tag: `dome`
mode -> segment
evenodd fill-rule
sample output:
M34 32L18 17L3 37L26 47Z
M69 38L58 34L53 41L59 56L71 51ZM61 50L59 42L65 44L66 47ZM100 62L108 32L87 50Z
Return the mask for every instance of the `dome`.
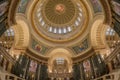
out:
M78 2L71 0L45 0L43 1L39 1L35 6L34 10L32 14L33 14L32 18L33 22L33 24L39 35L45 39L52 41L57 41L59 42L64 41L68 41L74 37L76 37L76 34L80 35L79 34L81 33L83 26L82 26L85 21L85 16L87 16L83 13L86 11L82 8L84 7L83 4L78 1Z

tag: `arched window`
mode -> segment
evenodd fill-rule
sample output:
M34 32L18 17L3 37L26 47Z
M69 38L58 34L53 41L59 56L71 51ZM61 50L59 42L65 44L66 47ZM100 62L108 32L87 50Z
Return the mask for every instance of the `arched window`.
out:
M69 32L72 31L71 27L69 25L68 30Z
M57 58L56 61L57 64L64 64L64 60L65 62L64 58Z
M115 34L114 28L113 30L111 27L108 27L106 32L106 36L114 36Z
M116 45L120 40L119 36L117 34L114 30L114 29L109 26L108 26L106 30L105 36L106 34L106 39L107 43L111 50L111 51L114 50L114 49Z
M6 31L4 34L6 36L14 36L14 30L11 28L7 30Z
M15 34L13 29L11 28L9 28L9 30L8 28L0 38L0 44L7 49L5 50L8 51L11 49L11 48L13 44L14 40L14 38Z

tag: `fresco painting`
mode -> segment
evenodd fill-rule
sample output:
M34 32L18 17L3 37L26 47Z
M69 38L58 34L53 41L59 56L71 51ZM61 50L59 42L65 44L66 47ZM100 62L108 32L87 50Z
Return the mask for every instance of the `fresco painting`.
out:
M39 44L37 41L33 40L32 41L32 49L41 54L45 54L48 49L48 48L44 46Z
M91 3L93 7L94 13L102 12L102 5L100 4L100 0L90 0Z
M21 0L18 7L18 11L16 12L21 13L25 13L27 6L27 5L30 0Z
M75 53L76 51L76 54L78 54L88 49L89 45L88 40L86 38L85 40L78 45L77 45L73 47L72 48Z

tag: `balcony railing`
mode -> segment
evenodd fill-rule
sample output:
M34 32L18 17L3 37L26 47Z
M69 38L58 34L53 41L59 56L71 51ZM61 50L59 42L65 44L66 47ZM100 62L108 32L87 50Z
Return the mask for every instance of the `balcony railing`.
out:
M19 77L18 77L15 75L7 72L0 67L0 80L26 80L24 79L23 79Z
M93 80L120 80L120 70L117 70L113 72L100 77Z
M52 78L65 78L70 77L68 78L72 77L72 74L71 73L49 73L49 77Z

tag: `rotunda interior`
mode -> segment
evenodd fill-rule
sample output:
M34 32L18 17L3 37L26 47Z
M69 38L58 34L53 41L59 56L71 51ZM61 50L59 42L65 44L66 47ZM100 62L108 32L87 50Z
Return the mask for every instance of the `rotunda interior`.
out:
M120 80L120 0L0 0L0 80Z

